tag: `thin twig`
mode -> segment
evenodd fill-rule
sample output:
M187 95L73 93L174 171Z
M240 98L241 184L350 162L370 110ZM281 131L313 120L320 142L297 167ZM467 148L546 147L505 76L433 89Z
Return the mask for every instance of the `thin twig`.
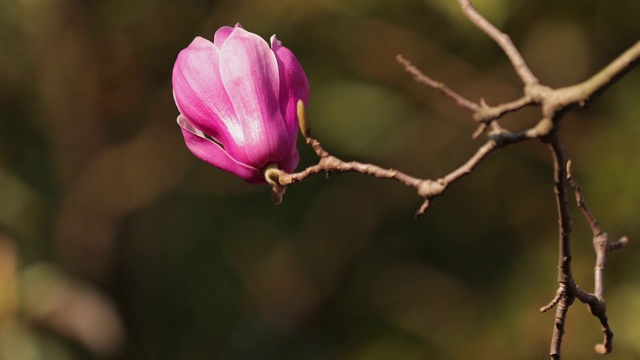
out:
M424 215L433 199L441 195L447 190L448 186L466 175L470 174L480 162L496 149L541 136L539 128L546 122L542 121L534 127L517 133L511 133L498 128L500 131L491 135L489 140L483 145L462 165L438 180L416 178L394 169L387 169L371 164L362 163L355 161L344 161L328 153L322 146L318 140L310 136L309 125L304 113L304 108L299 108L299 117L305 124L306 141L314 150L320 161L315 165L311 166L300 172L291 174L280 173L278 179L279 186L284 187L303 180L313 175L323 172L327 173L336 172L340 173L352 171L374 176L378 178L395 180L405 185L416 189L419 195L425 199L422 205L416 213L417 217Z
M592 214L587 205L581 190L580 186L576 180L573 175L572 162L569 160L567 164L567 179L570 185L574 191L575 196L577 205L581 210L584 216L589 224L592 231L594 237L600 235L602 231L594 215Z
M574 291L575 297L583 303L587 305L590 313L597 318L598 318L601 324L601 328L603 332L604 338L602 343L596 344L595 349L596 352L603 355L611 352L613 348L613 333L609 325L606 310L606 304L604 300L594 294L590 294L583 291L576 286Z
M432 181L423 183L424 188L418 193L425 198L425 200L417 212L416 217L423 216L429 208L432 203L432 199L443 194L449 185L466 175L470 174L479 163L492 152L500 146L497 140L489 140L477 150L472 157L459 167L453 171L437 181ZM436 191L432 188L435 187Z
M628 239L626 236L615 242L610 242L607 233L602 231L597 220L587 205L580 186L573 175L570 160L567 164L567 179L575 194L577 204L589 224L593 234L593 244L596 255L596 263L594 272L595 278L594 293L597 298L602 299L604 294L603 277L605 264L608 252L622 247L628 243Z
M517 133L512 133L502 130L501 132L492 134L489 140L482 145L465 163L448 174L436 181L428 180L422 183L422 185L418 192L425 200L417 212L416 217L424 215L432 203L432 199L443 194L450 185L461 178L471 173L482 160L495 150L502 147L515 144L530 139L537 137L537 132L528 129Z
M469 100L447 87L444 83L434 80L427 76L422 72L407 59L401 55L397 55L396 58L397 62L403 66L407 72L414 76L414 78L417 82L432 88L440 92L450 98L460 106L476 113L480 108L480 105L474 102Z
M611 251L619 249L628 244L629 239L625 236L623 236L618 240L609 244L608 250Z
M559 217L559 240L560 244L558 281L561 283L569 284L572 277L570 262L571 258L570 235L572 231L572 221L570 213L566 186L564 181L567 177L567 165L568 159L562 141L557 132L555 132L549 136L549 144L552 154L554 166L554 186Z
M473 116L475 121L480 122L488 122L493 120L498 119L507 113L516 111L526 106L534 103L533 97L526 95L513 101L495 106L482 106Z
M576 298L587 305L591 313L599 319L605 340L596 346L597 353L606 354L612 350L613 333L608 323L604 298L603 276L607 253L628 244L626 236L615 242L610 242L606 233L602 232L595 218L586 205L579 186L571 174L570 164L558 132L562 117L568 108L574 106L584 106L609 87L640 62L640 40L599 72L582 83L559 89L553 89L539 83L508 36L491 24L474 9L469 0L458 0L464 14L501 47L511 62L513 67L525 85L523 96L516 100L491 107L483 101L476 103L467 99L441 83L425 75L405 58L398 54L397 60L419 82L442 93L462 107L473 112L473 119L480 123L475 135L488 131L488 140L462 165L438 180L416 178L395 170L353 161L346 162L331 155L321 146L320 142L310 136L310 127L304 116L304 106L300 100L298 104L298 114L302 133L319 158L319 163L295 174L280 174L277 181L280 186L284 187L318 173L342 172L353 171L386 179L392 179L415 189L424 200L417 213L418 217L425 213L435 197L441 196L451 184L472 172L480 162L496 149L530 139L539 139L548 144L553 158L555 191L559 220L558 290L550 303L540 309L544 312L556 307L556 313L550 352L551 359L559 360L568 309L574 302ZM596 254L594 294L582 291L572 278L570 237L572 229L572 224L567 195L567 180L573 188L578 205L589 223L594 235L593 243ZM543 118L533 127L512 133L500 127L496 120L508 112L516 111L528 105L540 105Z
M374 176L378 178L396 180L405 185L417 189L423 180L415 178L395 169L387 169L371 164L362 163L355 161L350 161L346 162L336 157L329 154L321 145L319 141L309 136L306 140L309 145L312 146L316 153L321 158L317 165L311 166L300 172L291 174L283 173L279 175L279 185L286 186L301 181L312 175L323 172L329 173L332 172L346 172L353 171Z
M540 82L530 69L508 35L502 32L478 13L469 0L458 0L460 6L464 15L481 30L495 41L500 46L507 56L512 64L514 69L525 85L533 85Z
M614 84L633 68L640 63L640 41L638 41L601 70L583 82L563 88L556 89L553 96L548 99L557 107L564 108L572 105L585 106L608 88Z
M604 336L603 342L596 345L595 350L600 354L606 354L612 352L613 342L613 333L608 322L605 302L603 298L604 293L603 280L606 256L611 247L606 233L602 232L597 221L587 206L578 183L572 175L572 168L557 132L555 132L545 139L549 142L553 156L555 173L554 177L556 197L560 222L560 232L558 277L559 287L555 297L547 306L540 309L544 312L557 305L555 325L552 338L550 355L553 360L560 359L560 352L568 308L576 298L587 305L591 314L599 319ZM590 294L581 290L575 283L571 271L571 261L570 236L572 228L572 220L570 216L565 178L574 191L577 203L591 227L594 237L593 243L596 254L595 279L594 294ZM616 249L622 246L628 241L624 238L615 243Z
M463 176L470 174L474 169L480 162L482 160L499 146L498 141L494 140L489 140L482 146L478 149L474 155L461 166L445 176L444 179L445 183L449 184L457 180Z
M444 95L448 97L461 107L473 112L474 121L487 123L493 120L498 119L507 113L518 110L528 105L535 103L534 98L528 94L518 99L511 102L500 104L496 106L488 106L483 100L479 104L468 99L452 90L443 83L435 80L426 75L419 69L403 56L399 54L396 57L397 62L402 65L407 72L413 76L416 82L420 83L440 92Z
M577 204L589 224L593 234L593 244L596 255L596 263L594 269L594 294L586 294L581 291L577 292L577 296L581 302L587 304L592 315L596 316L600 321L604 337L603 343L596 345L596 351L601 354L607 354L612 351L613 343L613 333L609 325L604 298L604 270L608 252L626 245L628 241L626 236L613 243L610 242L607 233L602 231L597 220L588 207L585 200L580 186L573 175L570 160L567 164L567 179L574 192Z
M566 184L565 183L567 176L566 172L568 159L561 140L557 132L553 132L547 139L553 159L554 167L554 185L559 218L559 249L558 272L558 281L562 294L557 304L557 308L553 333L551 342L550 355L553 360L560 359L561 344L564 332L566 317L569 307L573 302L575 297L574 293L575 285L572 275L571 262L571 245L570 245L572 226L572 220L570 215Z
M564 333L565 331L565 326L567 315L569 308L573 303L575 298L571 296L565 291L563 291L556 306L555 322L551 344L551 348L550 357L554 360L560 360L561 356L560 351Z
M556 306L560 301L565 292L564 288L561 283L561 286L557 289L556 294L552 300L546 305L540 308L540 312L546 312Z

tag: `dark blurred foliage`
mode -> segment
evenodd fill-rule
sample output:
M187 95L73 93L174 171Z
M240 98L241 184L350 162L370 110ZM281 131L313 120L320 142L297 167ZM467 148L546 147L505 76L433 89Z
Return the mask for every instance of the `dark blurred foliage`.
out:
M288 189L283 205L272 205L267 187L251 186L194 158L185 147L176 122L169 78L176 55L197 35L211 38L218 27L238 23L266 38L273 33L297 54L310 79L312 93L308 112L315 134L335 155L401 169L415 176L437 178L461 164L481 142L469 139L474 127L469 115L439 94L418 85L394 61L400 52L431 76L472 99L495 104L519 97L520 84L498 47L466 21L453 0L221 0L168 1L0 0L0 360L44 359L302 359L545 359L554 316L537 312L556 292L557 225L549 153L541 143L527 143L493 153L472 175L456 184L417 222L412 216L421 202L414 192L396 183L355 174L317 176ZM613 238L629 234L631 246L610 256L606 276L606 298L616 343L611 359L640 358L640 272L637 268L640 206L640 72L635 69L588 108L568 115L563 130L569 153L590 206ZM544 84L559 86L581 81L602 67L640 37L638 0L529 1L477 0L478 9L512 37ZM597 358L592 345L602 340L598 322L579 303L570 310L563 352L569 360ZM591 291L594 258L587 224L576 215L574 238L574 272L581 287ZM503 125L515 129L538 120L535 108L506 118ZM301 168L316 162L315 156L301 143Z

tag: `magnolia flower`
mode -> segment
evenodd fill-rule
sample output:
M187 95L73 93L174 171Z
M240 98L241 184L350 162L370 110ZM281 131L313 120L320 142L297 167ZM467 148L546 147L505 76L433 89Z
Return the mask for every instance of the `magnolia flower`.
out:
M300 161L296 143L299 127L296 106L300 99L305 105L308 100L309 89L306 75L293 53L272 35L271 47L259 36L245 30L238 24L234 27L222 27L215 34L213 42L197 36L190 45L179 53L173 69L172 79L174 98L180 113L177 120L182 129L186 145L192 153L201 159L221 169L228 171L253 184L265 184L264 171L268 168L277 168L286 172L293 172Z

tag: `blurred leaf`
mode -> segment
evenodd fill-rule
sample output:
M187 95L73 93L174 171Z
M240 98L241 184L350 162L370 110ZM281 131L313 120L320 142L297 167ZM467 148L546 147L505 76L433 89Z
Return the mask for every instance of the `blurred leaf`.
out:
M81 344L94 353L102 356L114 354L123 344L125 334L123 325L119 316L110 300L90 286L82 283L67 276L53 265L43 264L34 264L26 268L21 275L21 297L22 305L25 315L29 320L47 327Z
M41 230L43 211L43 205L38 194L18 178L11 173L6 171L0 171L0 225L14 233L20 237L33 241L41 236Z
M18 312L17 277L18 259L18 255L16 246L12 238L3 232L0 227L0 317L0 328L4 323L16 321Z

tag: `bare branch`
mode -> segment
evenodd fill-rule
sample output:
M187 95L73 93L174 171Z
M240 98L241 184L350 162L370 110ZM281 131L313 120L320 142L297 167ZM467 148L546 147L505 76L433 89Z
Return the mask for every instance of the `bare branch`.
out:
M501 104L493 107L489 106L482 106L474 115L474 120L481 122L488 122L493 120L498 119L507 113L511 112L516 111L526 106L534 103L534 99L530 95L525 95L519 99L506 103Z
M555 90L555 95L550 99L560 108L564 108L576 104L583 107L611 86L637 65L640 61L640 41L638 41L599 72L583 82L567 87Z
M610 243L609 242L608 250L611 251L619 249L628 244L629 240L626 236L624 236L617 241Z
M552 154L554 166L554 178L556 201L558 210L559 222L559 249L558 272L558 282L560 286L559 290L562 294L557 304L557 308L555 321L550 350L550 355L552 359L560 359L560 353L562 340L568 308L574 301L574 290L575 286L572 275L571 264L571 256L570 235L572 231L572 220L570 215L567 191L565 184L567 164L567 157L561 140L556 131L549 136L547 140Z
M573 176L571 166L558 131L564 113L572 106L585 106L640 62L640 40L599 72L583 82L569 87L554 89L539 83L508 36L491 24L474 9L469 0L458 0L464 14L501 47L524 84L523 96L518 99L494 106L489 106L482 100L478 103L471 101L439 82L428 77L403 56L398 55L396 59L418 82L438 91L472 113L475 121L479 123L473 137L487 133L488 139L466 162L448 174L436 180L415 178L397 170L382 168L376 165L338 159L327 152L318 141L310 136L310 127L304 116L304 103L298 102L298 114L301 130L306 140L320 159L318 163L300 172L292 174L279 173L276 184L282 188L318 173L342 172L353 171L385 179L392 179L415 189L424 200L417 212L417 217L425 214L435 198L443 195L451 184L471 173L490 153L499 148L531 139L539 139L548 145L553 159L554 169L554 186L559 222L558 288L553 299L539 310L544 312L556 307L555 321L549 354L553 360L559 360L568 310L576 298L587 305L591 313L599 319L604 336L603 343L596 345L596 351L601 354L612 352L613 334L608 323L604 293L604 269L608 252L622 247L628 243L628 237L623 237L611 243L587 205L579 185ZM577 287L572 275L571 234L573 225L569 208L567 183L573 188L577 203L593 233L593 245L597 256L594 271L594 294L588 293ZM541 109L542 117L535 126L511 133L502 128L497 120L507 113L519 110L528 105L538 105Z
M470 174L479 163L488 155L497 148L499 143L495 140L489 140L482 146L478 149L474 155L461 166L452 172L446 175L444 178L445 183L449 184L453 182L466 175Z
M568 160L562 141L556 132L550 136L549 145L552 154L554 167L554 187L559 217L559 268L558 279L559 283L567 285L571 283L572 274L571 273L571 258L570 235L572 231L572 221L569 209L567 193L565 182L567 175L566 169Z
M567 162L567 179L574 192L577 204L591 228L593 235L593 244L596 255L596 263L594 269L594 294L587 294L581 291L576 292L576 295L580 301L588 305L589 311L600 320L602 330L604 334L604 338L603 343L596 345L596 351L600 354L607 354L612 351L613 343L613 333L608 323L608 318L606 312L606 305L604 299L604 270L608 252L620 248L628 243L628 238L624 237L613 243L609 241L607 233L602 231L595 217L588 207L579 184L573 176L571 162Z
M603 285L603 273L607 255L609 251L620 248L628 243L628 238L624 237L613 243L609 241L607 233L602 231L597 220L588 207L585 200L580 186L572 174L571 160L567 164L567 179L574 192L576 198L577 204L591 228L593 235L593 244L596 255L595 278L595 296L602 300L604 294Z
M396 180L405 185L417 189L424 180L412 177L395 169L387 169L371 164L367 164L354 161L346 162L336 157L331 155L323 148L318 140L308 136L306 140L320 158L319 163L300 172L292 174L280 173L278 181L281 186L286 186L303 180L312 175L323 172L329 173L332 172L344 172L353 171L374 176L378 178Z
M483 101L479 104L472 101L466 98L452 90L443 83L435 80L426 75L419 69L403 56L399 54L396 59L404 68L409 74L413 75L417 82L429 87L440 92L444 95L448 97L461 107L474 112L473 117L476 122L489 122L493 120L498 119L507 113L518 110L528 105L535 103L534 98L528 94L518 99L511 102L501 104L494 107L488 105Z
M507 56L512 64L515 70L525 85L533 85L540 82L529 68L522 56L513 43L508 35L502 32L478 13L469 0L458 0L460 6L464 15L481 30L496 42L500 46Z
M608 235L601 231L599 224L587 206L579 185L573 176L571 162L567 156L557 132L555 132L545 139L550 145L554 160L555 177L554 175L556 198L558 207L560 230L560 247L558 273L559 288L553 300L540 311L546 311L557 305L556 318L551 345L551 359L560 359L560 351L568 307L576 298L588 305L590 313L599 319L604 336L603 342L595 347L597 353L606 354L612 351L613 345L613 333L609 325L604 298L604 269L607 253L613 248L619 248L628 242L626 236L613 244L608 241ZM583 291L575 284L571 271L570 235L572 228L572 222L569 211L565 178L574 191L578 206L589 223L593 233L593 243L596 254L596 264L594 270L594 294L590 294Z
M437 90L454 101L460 106L474 112L478 111L480 109L480 105L465 98L449 88L443 83L434 80L424 74L408 60L401 55L397 55L396 59L405 69L409 73L414 76L414 78L417 82Z
M563 286L562 285L557 289L555 297L546 305L540 308L540 312L544 312L543 313L548 311L557 305L560 301L565 291Z
M517 133L512 133L502 130L497 133L491 134L489 140L483 145L462 165L448 174L436 181L428 180L424 181L418 191L419 194L426 199L416 214L416 218L425 214L432 202L432 199L443 194L450 185L461 178L471 173L482 160L495 150L505 146L514 144L537 137L537 132L532 130L536 127Z
M589 294L583 291L576 286L574 291L575 297L579 299L582 303L586 304L591 314L599 319L604 337L603 342L595 346L595 351L598 353L603 355L611 352L613 348L613 332L612 332L608 322L608 318L606 312L606 305L604 300L593 294Z
M449 185L466 175L470 174L477 165L487 156L500 146L497 140L489 140L477 150L475 154L461 166L437 181L438 182L428 181L423 183L423 188L419 190L419 194L426 199L416 214L416 218L425 214L432 202L431 201L434 197L442 195ZM438 186L435 192L433 187L437 184Z
M569 160L567 164L567 179L575 194L577 205L581 210L584 216L588 222L591 228L594 237L601 234L601 230L599 225L595 217L591 212L587 206L586 202L582 194L581 188L573 176L572 169L572 162Z
M559 360L561 357L560 353L563 337L565 330L565 324L567 315L569 308L574 303L574 297L569 295L569 293L564 289L558 299L556 310L555 321L551 345L550 357L554 360Z
M320 160L316 165L311 166L300 172L292 174L282 172L278 174L277 185L284 187L303 180L313 175L323 172L327 173L336 172L347 172L352 171L374 176L378 178L395 180L405 185L416 189L419 195L425 199L415 216L419 217L425 213L434 198L442 195L450 184L471 173L480 162L493 151L498 148L546 135L550 129L548 120L544 119L532 128L516 133L511 133L497 126L493 126L494 132L490 134L490 139L476 151L474 155L462 165L442 178L435 180L415 178L395 169L386 169L372 164L368 164L352 161L347 162L329 154L322 146L319 141L311 136L309 123L306 118L303 105L299 105L298 114L301 124L304 124L304 131L306 143L312 147Z

